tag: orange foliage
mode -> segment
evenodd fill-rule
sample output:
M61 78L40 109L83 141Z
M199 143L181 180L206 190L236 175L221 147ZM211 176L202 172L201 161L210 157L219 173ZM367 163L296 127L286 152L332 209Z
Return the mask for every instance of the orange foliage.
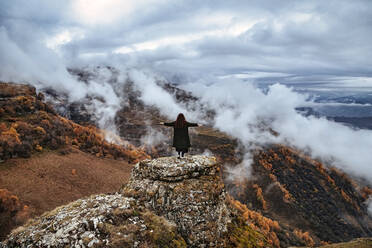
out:
M120 141L120 145L108 143L105 139L102 131L93 126L86 127L77 124L65 118L58 116L51 107L42 102L42 96L37 97L35 88L22 85L8 84L4 84L0 83L0 87L2 91L2 95L7 95L10 97L3 107L5 109L4 116L0 125L0 159L6 159L19 156L28 157L33 152L45 149L58 149L68 145L73 145L84 152L88 152L100 157L111 157L117 159L124 159L130 162L134 162L149 157L143 150L130 145L122 146L126 142Z
M35 129L36 132L41 135L45 135L46 133L46 131L44 130L45 129L39 126L38 125Z
M274 221L269 218L265 217L259 213L255 211L248 209L247 206L236 200L230 197L228 199L231 203L238 211L241 216L246 220L248 225L249 225L254 229L258 231L263 233L268 239L268 242L275 247L280 247L279 239L278 238L275 232L280 230L279 222L275 221Z
M326 175L325 175L327 180L331 185L336 186L335 182L328 174Z
M277 177L273 174L270 173L269 176L272 181L276 182L277 181Z
M286 161L287 161L291 164L295 164L297 162L290 156L286 155L285 157Z
M21 142L19 138L19 134L18 134L16 129L13 127L17 125L13 125L8 129L10 130L4 131L0 134L2 135L4 139L8 139L9 143L15 142L16 143L20 144Z
M20 209L20 205L21 205L17 196L11 194L8 190L4 189L0 189L0 199L1 207L10 212L16 211Z
M36 145L35 150L39 152L41 152L43 150L42 146L38 145Z
M271 170L272 168L272 164L271 164L265 160L261 159L260 161L259 159L259 164L265 168L267 170Z
M309 158L310 161L314 164L315 164L315 165L318 170L326 179L331 185L336 186L334 179L332 179L324 167L323 164L317 161L313 160Z
M315 243L314 242L309 233L310 232L302 232L301 230L297 229L295 229L293 233L300 239L304 241L306 244L307 245L313 247Z
M347 195L344 191L344 190L341 189L341 194L342 196L347 202L352 203L353 203L351 198L349 198L351 197Z
M368 199L371 194L372 196L372 189L367 186L366 186L362 188L361 191L362 196L365 200Z
M263 196L262 190L263 189L256 184L252 184L254 185L252 186L255 190L256 192L256 196L257 200L261 203L263 209L266 210L267 208L267 204Z
M10 193L8 190L4 189L0 189L0 214L4 214L4 215L0 220L0 225L3 224L9 224L9 220L14 223L20 224L26 220L29 216L30 214L29 207L26 205L21 204L21 203L18 197Z
M277 185L283 194L283 201L287 203L289 203L291 201L292 197L288 190L281 184L278 182L274 183Z

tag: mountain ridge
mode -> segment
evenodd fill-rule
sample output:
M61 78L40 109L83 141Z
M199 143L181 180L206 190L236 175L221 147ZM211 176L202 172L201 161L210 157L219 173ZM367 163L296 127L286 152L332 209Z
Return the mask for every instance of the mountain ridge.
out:
M371 194L370 185L351 181L348 176L308 157L299 151L284 145L269 145L259 148L253 152L252 176L248 174L241 176L246 179L240 182L228 180L228 171L223 167L221 172L228 193L236 199L229 201L238 209L243 222L251 221L255 223L258 230L276 246L285 247L292 245L317 244L324 242L334 242L347 241L360 236L369 236L371 219L368 215L365 202ZM190 134L194 145L193 153L202 153L207 149L218 158L219 163L228 164L234 168L243 162L244 150L242 150L238 141L219 131L206 126L197 129ZM163 118L158 110L151 106L147 106L139 99L140 91L135 94L130 95L130 103L133 108L124 108L118 112L119 117L115 121L133 127L127 132L120 132L123 139L140 141L147 134L148 120L159 121ZM172 155L168 143L140 148L138 154L142 155L144 151L155 157ZM337 227L329 233L324 231L332 227L334 221L348 225L351 232L346 234L340 232L341 228ZM348 215L329 215L331 205L340 206L340 214L345 210ZM314 209L310 199L314 199L318 202L327 202L332 198L333 204L320 204ZM301 218L297 221L290 222L290 217L280 212L294 213ZM318 191L314 190L310 195L306 193L312 186L306 189L305 185L313 184L314 181ZM180 101L189 101L188 93L178 93ZM162 130L158 126L152 127L170 136L169 130ZM355 218L357 225L364 226L363 232L358 232L360 227L353 227ZM279 223L280 231L275 231L275 221ZM307 220L309 212L315 221ZM324 190L329 193L328 197L324 197ZM138 159L133 153L133 162ZM267 230L267 223L273 226ZM15 102L23 107L23 103ZM20 117L15 116L15 122ZM327 184L328 189L322 187ZM213 122L213 113L210 117ZM367 224L358 223L363 221ZM35 150L31 155L35 155ZM272 206L280 206L276 208Z
M46 213L25 225L14 230L4 242L0 243L0 247L20 247L33 246L44 247L53 246L66 247L72 245L76 247L172 247L199 247L203 246L226 247L235 247L249 245L253 247L270 247L274 244L268 242L265 236L242 221L236 215L236 210L229 210L233 205L229 204L222 181L218 175L219 167L214 157L192 156L179 161L175 158L163 158L142 161L134 167L129 183L124 186L119 193L108 195L97 195L76 201ZM159 171L158 177L153 178L148 170Z

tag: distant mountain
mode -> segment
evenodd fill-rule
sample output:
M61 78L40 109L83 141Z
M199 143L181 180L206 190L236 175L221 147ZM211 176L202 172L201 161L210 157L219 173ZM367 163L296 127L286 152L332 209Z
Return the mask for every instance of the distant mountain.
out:
M225 181L228 192L251 209L261 212L265 216L277 221L292 230L297 230L299 235L307 235L316 244L323 242L339 242L372 235L372 220L368 214L367 207L365 203L371 192L369 183L356 181L345 174L318 161L311 159L294 148L283 146L269 145L254 152L252 171L253 176L241 182ZM116 124L119 128L120 136L136 145L144 145L145 150L154 157L171 155L170 144L171 131L154 124L165 119L160 110L152 106L147 106L140 98L141 92L135 88L131 82L127 82L124 92L127 103L116 115ZM241 163L244 153L237 140L208 126L195 128L191 135L193 146L191 153L195 154L202 153L207 149L224 163L233 166ZM174 85L164 82L158 82L158 85L173 95L177 102L187 108L191 108L198 103L198 98ZM160 142L156 145L146 144L146 138L155 132L163 134L167 138L165 142ZM204 117L212 126L214 115L213 110L203 109L206 114ZM278 235L281 245L285 247L293 244L283 235ZM299 109L307 115L321 115L311 109ZM82 72L80 74L85 75L90 73ZM297 218L292 218L294 213ZM227 170L225 175L227 180Z
M309 91L303 90L302 93L310 94L315 102L320 104L316 106L306 107L300 107L296 109L301 113L306 116L324 117L330 120L341 123L356 129L372 129L372 94L368 92L363 92L329 91Z
M341 123L355 129L367 129L372 130L372 116L364 116L365 115L372 115L372 111L370 112L362 111L363 113L361 115L365 117L349 117L347 113L345 117L342 113L346 112L340 108L343 108L340 106L338 107L332 107L335 108L339 108L337 109L337 113L336 115L334 110L332 114L323 108L323 109L308 107L299 107L295 109L301 114L305 116L324 117L328 119L329 120ZM337 114L340 114L340 116L337 116ZM353 110L349 110L347 111L351 111Z

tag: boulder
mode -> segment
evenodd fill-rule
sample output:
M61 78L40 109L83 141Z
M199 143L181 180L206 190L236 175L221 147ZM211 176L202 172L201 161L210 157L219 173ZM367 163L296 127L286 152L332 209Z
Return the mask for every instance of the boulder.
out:
M30 221L25 225L14 230L0 245L1 247L226 247L226 234L232 222L231 215L227 202L224 186L219 175L219 165L214 157L200 156L191 156L181 159L169 157L141 161L134 166L130 181L118 193L94 195L57 208Z
M214 157L195 155L179 159L175 157L165 157L152 160L144 160L135 165L129 183L121 189L121 193L125 196L134 198L140 204L149 209L159 216L163 216L177 225L177 230L190 247L202 247L219 246L221 237L227 232L228 223L231 223L230 212L226 204L226 194L224 185L219 175L220 168Z

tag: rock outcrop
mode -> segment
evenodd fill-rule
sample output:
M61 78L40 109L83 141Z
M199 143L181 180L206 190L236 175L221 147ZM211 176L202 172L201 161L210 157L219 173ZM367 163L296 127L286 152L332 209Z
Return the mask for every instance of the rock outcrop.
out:
M153 160L146 160L142 161L135 166L132 172L132 176L128 184L122 188L121 193L126 196L135 198L138 202L158 215L163 216L177 225L177 230L189 245L194 247L211 246L218 246L221 238L227 231L228 222L231 222L229 211L226 204L226 193L222 182L219 177L219 167L214 157L200 156L193 156L180 159L173 157L166 157Z
M169 157L142 161L133 168L132 175L129 183L121 188L119 193L104 195L95 195L85 199L81 199L56 209L30 221L25 225L14 230L3 243L0 243L0 247L227 247L226 235L231 231L231 227L237 227L227 201L224 186L219 176L219 166L214 157L200 156L193 156L180 159ZM244 226L245 230L250 227Z

